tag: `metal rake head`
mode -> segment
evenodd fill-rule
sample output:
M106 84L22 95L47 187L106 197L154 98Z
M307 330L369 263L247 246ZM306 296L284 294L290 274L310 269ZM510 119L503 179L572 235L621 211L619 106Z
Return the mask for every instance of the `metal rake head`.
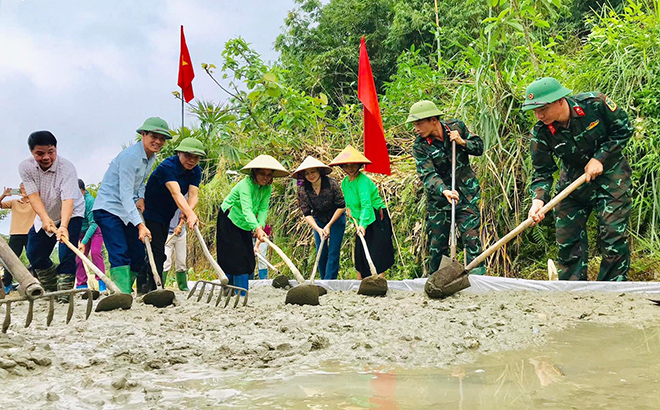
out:
M224 307L227 307L233 296L234 300L233 306L235 309L238 305L241 297L243 297L243 301L242 306L246 306L248 299L248 290L246 289L230 285L224 285L220 283L203 280L198 280L194 285L190 291L187 298L190 299L197 290L198 292L197 299L198 303L202 298L208 284L209 290L206 303L210 303L217 291L217 296L215 306L218 306L224 297Z
M90 315L92 310L93 302L92 293L91 289L72 289L45 293L31 298L28 296L22 296L18 298L6 299L0 300L0 305L5 305L5 316L2 325L2 333L6 333L11 323L11 305L15 303L28 301L29 305L25 323L26 328L31 324L33 317L34 301L41 299L47 299L49 304L46 322L47 326L51 324L54 316L55 304L56 299L60 296L68 295L69 297L66 321L67 325L72 318L75 305L75 299L73 296L78 293L84 293L88 295L87 300L85 318L86 320Z

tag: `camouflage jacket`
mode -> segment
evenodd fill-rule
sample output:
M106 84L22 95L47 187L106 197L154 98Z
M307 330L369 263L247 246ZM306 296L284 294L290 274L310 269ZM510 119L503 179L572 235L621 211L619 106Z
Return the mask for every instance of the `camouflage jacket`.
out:
M555 123L547 125L539 121L532 130L531 143L531 153L534 170L533 178L530 188L533 199L540 199L547 203L550 199L550 193L553 182L553 174L558 170L555 157L561 159L561 171L558 190L562 189L584 173L584 168L590 159L594 158L603 163L603 173L594 181L617 197L630 189L630 168L622 153L623 148L632 135L633 129L625 111L620 108L610 99L600 92L590 92L566 97L571 113L568 129Z
M466 142L465 148L456 143L456 189L460 195L459 206L463 203L476 203L480 197L480 189L479 182L469 163L469 155L480 156L483 152L483 142L479 136L471 134L465 124L459 120L451 120L441 123L444 128L444 139L418 137L413 144L413 155L416 161L416 169L424 186L427 197L427 206L431 209L441 210L451 208L450 204L442 193L445 190L451 190L451 171L452 145L449 138L450 130L457 130Z

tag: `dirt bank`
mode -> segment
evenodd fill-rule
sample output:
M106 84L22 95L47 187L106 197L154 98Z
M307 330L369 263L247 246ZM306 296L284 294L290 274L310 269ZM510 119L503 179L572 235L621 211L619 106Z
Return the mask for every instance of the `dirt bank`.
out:
M660 310L640 294L502 292L479 295L460 294L442 301L428 299L421 292L391 291L383 298L362 297L353 292L331 292L321 297L319 306L284 305L286 291L263 286L250 292L249 307L223 309L185 299L185 294L178 292L179 306L160 309L134 302L132 310L94 313L87 322L82 319L83 305L81 300L71 324L64 325L65 307L58 305L53 326L45 328L45 303L39 303L33 324L27 329L22 328L26 304L17 305L11 310L14 321L7 335L0 335L0 379L6 393L0 396L0 403L20 405L24 408L38 408L47 405L81 408L131 408L137 403L146 401L155 407L170 392L162 386L175 385L194 375L211 375L220 389L224 375L283 378L304 372L340 367L360 371L367 369L443 367L473 361L477 354L517 349L544 342L549 334L585 321L606 324L625 323L636 327L657 326L660 322ZM185 389L179 389L177 394L185 396Z

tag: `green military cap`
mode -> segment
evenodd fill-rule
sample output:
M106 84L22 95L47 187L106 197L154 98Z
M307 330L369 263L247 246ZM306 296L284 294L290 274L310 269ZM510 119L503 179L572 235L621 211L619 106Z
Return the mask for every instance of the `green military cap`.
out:
M551 77L545 77L536 80L527 87L525 100L522 105L522 111L539 108L545 105L556 101L570 94L573 91L562 86L559 81Z
M176 148L175 151L178 152L184 152L196 155L202 156L206 156L202 142L195 138L189 137L182 140Z
M421 100L411 106L408 117L406 123L415 121L431 117L440 116L443 114L441 112L437 107L432 101L426 100Z
M172 136L168 128L166 121L159 117L151 117L146 119L141 127L136 130L137 133L141 133L142 131L149 132L157 133L162 135L166 137L166 139L172 139Z

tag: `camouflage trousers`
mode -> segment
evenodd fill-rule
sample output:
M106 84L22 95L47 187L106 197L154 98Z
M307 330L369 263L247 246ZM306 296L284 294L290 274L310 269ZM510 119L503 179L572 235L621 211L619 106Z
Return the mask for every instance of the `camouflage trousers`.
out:
M451 222L451 210L444 210L428 209L426 224L426 229L428 237L429 255L427 266L429 274L435 272L439 267L443 255L449 256L449 245ZM480 220L480 213L475 203L462 207L457 207L456 212L456 229L459 235L460 241L464 249L467 263L476 258L482 251L481 241L479 236ZM485 274L485 267L483 263L471 270L470 274L476 274L481 275Z
M592 183L582 187L562 201L555 210L556 220L556 239L559 246L558 259L559 280L587 280L588 254L587 220L592 211L595 212L598 224L598 247L602 256L598 278L599 281L626 281L630 265L630 251L628 241L628 224L631 207L631 200L629 192L625 192L618 198L596 184Z

